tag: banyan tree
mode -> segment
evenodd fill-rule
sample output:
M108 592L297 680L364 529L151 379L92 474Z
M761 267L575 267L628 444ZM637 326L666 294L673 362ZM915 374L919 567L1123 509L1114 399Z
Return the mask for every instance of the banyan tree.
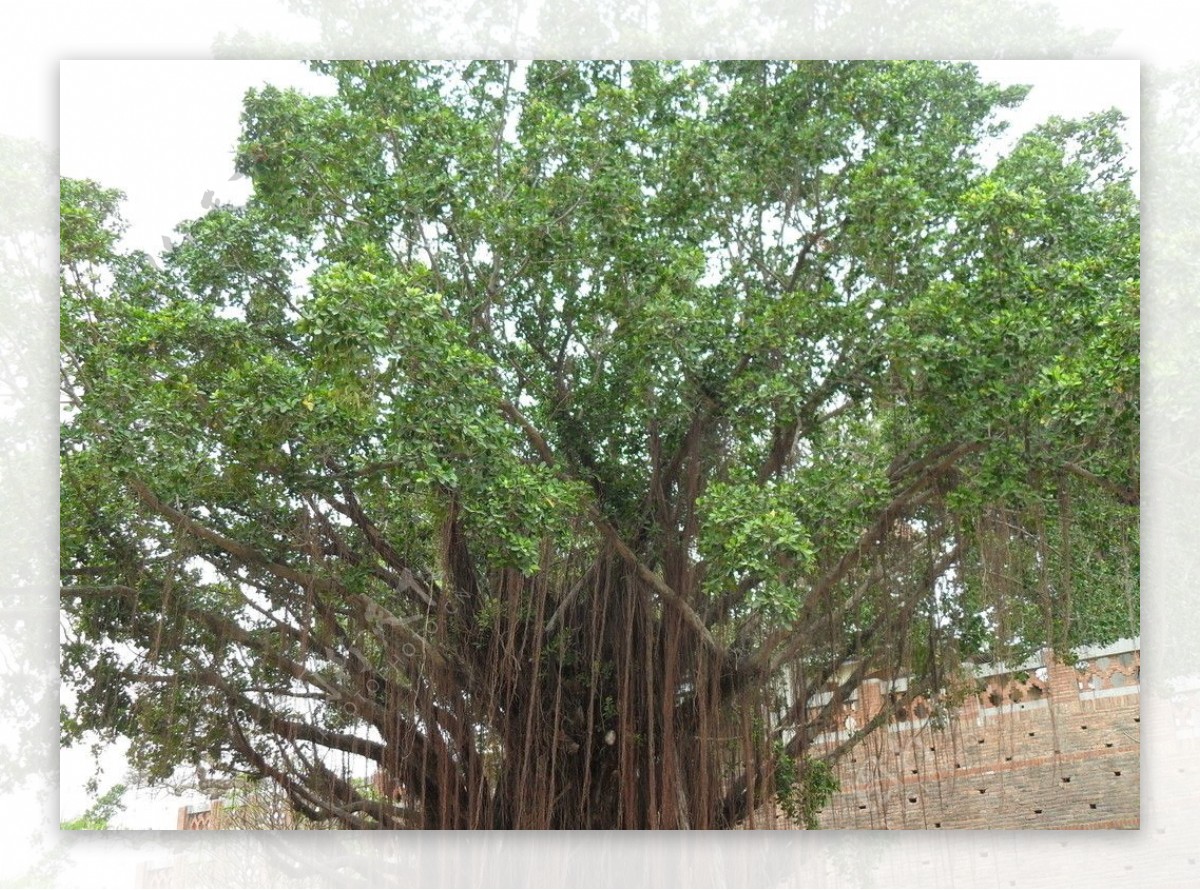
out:
M811 62L316 63L337 89L325 97L267 88L246 94L236 166L254 185L245 205L221 204L180 226L180 243L158 258L121 247L121 195L91 181L62 181L62 560L64 739L128 737L133 764L151 778L200 763L209 773L272 779L303 819L354 828L730 828L763 806L817 807L829 764L876 728L862 725L836 749L812 748L840 695L874 673L908 676L908 694L948 709L964 662L1105 641L1137 631L1139 213L1115 112L1047 123L1001 145L1002 116L1026 91L984 83L969 63Z

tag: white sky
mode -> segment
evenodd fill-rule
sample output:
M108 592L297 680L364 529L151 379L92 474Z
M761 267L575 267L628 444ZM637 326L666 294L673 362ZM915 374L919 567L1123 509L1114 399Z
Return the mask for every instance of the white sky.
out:
M126 192L125 216L131 225L127 245L157 253L178 222L204 213L201 202L210 190L214 199L237 202L249 195L248 180L233 180L233 148L238 135L241 100L246 90L269 82L281 87L293 86L312 92L332 93L329 79L313 74L299 62L255 61L63 61L60 70L60 173L75 178L90 178ZM1013 134L1021 133L1053 114L1072 117L1117 106L1130 118L1131 163L1138 167L1139 86L1138 61L976 61L984 77L1004 84L1027 83L1035 85L1024 105L1011 115Z
M266 83L324 93L332 92L329 79L313 74L299 62L207 61L63 61L60 68L60 171L63 176L95 179L106 187L122 189L128 197L122 212L130 226L126 246L158 254L178 222L203 214L203 197L238 203L249 195L248 179L231 180L242 98L246 90ZM1023 106L1009 115L1013 137L1054 115L1074 117L1116 106L1129 118L1126 141L1131 143L1130 160L1136 170L1139 162L1140 91L1138 61L977 61L983 78L1005 84L1032 83L1033 89ZM94 770L90 756L84 746L62 752L60 800L62 818L78 816L90 805L84 786ZM160 796L127 798L130 808L116 822L128 828L173 828L177 801ZM122 780L123 762L119 751L106 755L101 790Z
M239 203L250 194L247 179L231 180L243 96L248 89L270 83L282 88L295 87L311 92L331 93L330 79L312 73L299 61L216 61L63 61L60 68L60 172L63 176L95 179L106 187L122 189L128 197L123 212L130 223L129 246L157 253L180 221L202 215L202 198L211 190L213 200Z
M1017 136L1054 115L1071 118L1116 107L1128 118L1126 140L1130 148L1130 165L1140 171L1140 63L1136 61L1007 61L975 61L983 78L1007 85L1017 83L1032 84L1033 88L1023 104L1009 115L1011 135Z

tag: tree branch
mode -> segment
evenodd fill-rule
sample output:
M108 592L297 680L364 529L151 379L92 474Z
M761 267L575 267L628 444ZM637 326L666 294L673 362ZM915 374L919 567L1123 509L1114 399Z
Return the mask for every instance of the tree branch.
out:
M1140 485L1136 484L1131 487L1127 487L1095 474L1076 464L1068 462L1062 465L1064 469L1081 479L1102 488L1115 496L1119 502L1127 506L1138 506L1140 502Z
M723 651L700 616L686 599L666 583L663 578L644 563L625 542L616 530L602 514L595 503L589 503L587 507L589 518L620 557L664 600L680 613L688 627L693 631L710 654L719 657L723 655ZM546 465L552 468L557 466L554 453L534 426L511 402L504 400L501 406L505 413L524 430L527 437Z

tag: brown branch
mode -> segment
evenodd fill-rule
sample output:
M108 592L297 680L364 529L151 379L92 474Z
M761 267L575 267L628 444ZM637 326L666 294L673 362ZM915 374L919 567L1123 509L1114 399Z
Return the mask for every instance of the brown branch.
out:
M344 502L332 498L326 499L337 511L351 520L363 533L372 549L379 555L393 572L389 572L384 580L397 591L413 593L424 606L433 607L434 599L427 585L422 582L386 539L381 531L371 520L361 506L346 475L334 461L328 460L327 467L340 479ZM341 543L347 552L351 552L325 517L314 510L333 541Z
M553 451L540 433L532 423L513 403L506 399L502 399L500 403L501 410L515 423L520 427L545 464L550 467L555 467L557 463Z
M409 627L405 622L370 597L354 592L332 579L319 577L315 573L303 572L283 563L270 559L257 550L205 526L178 510L162 502L145 483L135 478L129 478L128 483L143 504L197 538L215 547L244 564L261 568L281 579L292 582L303 589L336 594L361 609L367 622L413 646L416 654L429 661L433 666L444 669L448 664L442 653Z
M388 726L376 723L384 732L387 743L383 744L350 734L337 732L310 724L288 719L268 708L249 699L217 672L202 670L192 674L208 682L210 686L220 689L235 712L240 712L278 740L284 740L294 745L296 741L305 741L366 758L384 767L399 762L393 751L400 742L394 738L394 730L399 729L404 741L420 748L423 757L429 754L429 737L417 730L413 724L393 714ZM284 784L280 777L284 774L267 767L265 759L250 747L249 741L242 735L247 747L241 751L258 768ZM312 787L305 787L305 797L309 805L332 812L340 810L336 803L323 799ZM437 795L441 791L426 778L426 793ZM346 812L371 812L376 803L371 802L368 808L353 807ZM410 780L419 784L420 770L412 765ZM350 787L355 800L365 803ZM395 817L398 811L388 809L387 814ZM241 729L233 719L234 728Z
M591 503L587 506L589 518L620 557L664 600L681 613L685 622L694 632L711 655L721 656L723 651L699 615L685 598L667 584L661 576L643 562L625 542L617 531L601 513L598 505ZM504 400L501 404L502 410L525 431L526 436L547 465L552 468L557 466L554 453L534 426L511 402Z
M662 476L662 483L664 490L668 490L675 480L690 447L690 443L706 429L710 423L721 415L727 407L710 397L700 401L695 410L688 431L679 447L667 464ZM743 353L738 362L727 377L723 385L727 388L744 373L749 366L752 357L750 353Z
M593 509L593 521L619 556L631 566L642 580L680 613L684 621L695 633L709 654L718 657L723 656L723 649L717 642L699 615L683 597L666 583L659 574L650 569L626 544L611 525L599 515L598 510Z
M853 547L846 551L838 562L813 587L800 614L810 614L816 602L831 591L867 554L874 551L886 537L888 530L904 511L919 505L933 495L930 486L962 457L980 450L984 447L983 443L963 443L944 449L938 449L938 455L914 462L910 466L918 469L920 475L899 491L862 533ZM782 663L792 658L803 644L802 628L792 626L769 635L752 657L744 663L743 673L748 677L758 672L772 673ZM790 643L779 652L773 651L789 639Z
M287 794L290 804L302 815L316 822L337 818L351 828L366 829L373 827L348 812L339 813L329 801L322 800L316 791L300 780L288 770L280 770L255 748L236 719L230 719L232 731L230 738L234 748L244 757L257 772L274 780Z
M291 741L301 740L321 745L327 748L361 756L382 765L386 756L385 745L355 735L333 731L312 724L286 718L263 705L248 698L235 689L216 672L205 672L205 677L193 672L192 676L208 680L209 685L218 685L233 705L255 720L261 726L272 734Z
M1063 468L1072 474L1083 480L1100 487L1117 497L1118 501L1124 505L1137 507L1140 502L1140 484L1127 487L1095 474L1076 464L1068 462L1063 464Z
M113 584L115 585L80 585L62 586L59 593L63 596L71 596L126 597L135 599L140 595L138 590L129 586Z

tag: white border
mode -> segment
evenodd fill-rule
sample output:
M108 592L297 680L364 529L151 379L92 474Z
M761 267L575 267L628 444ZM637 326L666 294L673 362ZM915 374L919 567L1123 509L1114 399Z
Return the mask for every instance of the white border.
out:
M1 719L26 726L26 739L0 771L0 810L9 864L0 867L0 880L42 886L132 887L140 863L179 856L198 861L191 885L262 886L1071 886L1200 884L1194 838L1199 767L1184 757L1171 708L1197 709L1195 702L1172 702L1167 681L1180 678L1200 648L1192 596L1198 565L1192 545L1198 482L1188 459L1197 440L1194 360L1188 346L1197 329L1196 272L1169 243L1170 237L1194 239L1196 200L1169 208L1174 193L1195 196L1177 170L1170 183L1156 178L1154 167L1171 168L1170 146L1182 137L1150 107L1144 122L1146 268L1144 357L1146 380L1143 627L1151 652L1143 654L1143 830L1100 833L918 832L662 834L356 835L347 833L57 836L54 810L57 746L53 691L56 685L54 342L54 245L41 244L41 299L6 282L0 294L0 486L7 508L0 533L0 687ZM1134 17L1114 44L1084 32L1063 36L1037 0L954 5L914 4L899 18L889 19L881 2L779 4L593 3L368 4L318 0L309 6L334 28L341 8L368 8L345 27L349 40L328 39L300 53L292 43L323 33L317 20L289 13L282 3L224 1L194 6L78 1L5 8L2 132L39 139L45 159L54 157L57 58L210 57L215 54L388 56L841 57L1141 57L1146 84L1161 87L1170 67L1196 53L1189 31L1165 2L1121 7ZM3 193L17 205L33 206L45 226L54 227L52 161L44 172L19 173ZM1073 20L1105 13L1111 3L1064 3ZM1158 373L1175 387L1168 395L1153 388Z

